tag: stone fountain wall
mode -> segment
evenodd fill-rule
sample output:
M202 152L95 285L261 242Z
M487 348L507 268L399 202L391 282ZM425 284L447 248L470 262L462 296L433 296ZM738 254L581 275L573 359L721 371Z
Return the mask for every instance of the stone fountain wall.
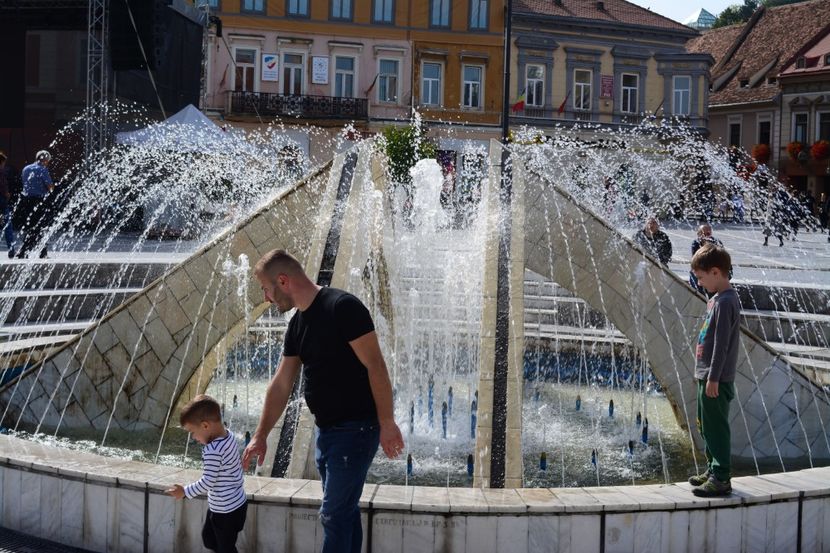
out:
M579 553L732 551L786 553L830 551L830 468L817 468L782 474L734 478L732 497L705 500L692 495L688 484L546 489L439 488L367 484L359 502L365 553L443 552L452 553L533 553L548 551ZM186 484L199 478L200 471L114 459L46 446L0 435L0 526L86 550L126 553L190 553L208 551L202 548L201 531L207 506L205 498L176 501L163 493L172 483ZM249 502L245 527L236 544L242 553L282 551L309 553L321 550L322 532L318 513L323 495L319 480L279 479L245 476L245 489Z
M0 408L7 411L2 426L42 424L42 430L54 429L61 420L61 427L103 430L112 422L112 428L162 428L184 389L188 395L200 391L209 379L216 355L209 355L221 341L244 326L243 311L233 282L229 284L222 274L222 262L246 254L253 265L265 252L282 247L304 261L314 246L319 225L328 225L332 214L321 208L332 181L336 184L339 174L331 162L285 191L238 226L228 230L101 320L0 391ZM264 312L262 293L253 277L248 288L248 301L256 314Z
M696 406L693 347L706 309L706 300L670 271L642 252L640 248L582 205L566 191L555 185L556 175L540 175L524 170L524 192L514 189L525 205L525 266L563 285L602 313L642 351L672 404L678 421L689 430L698 448L703 445L695 422ZM796 368L792 367L755 335L742 327L735 400L731 408L732 454L745 460L754 458L770 460L785 459L829 459L830 403L826 392Z

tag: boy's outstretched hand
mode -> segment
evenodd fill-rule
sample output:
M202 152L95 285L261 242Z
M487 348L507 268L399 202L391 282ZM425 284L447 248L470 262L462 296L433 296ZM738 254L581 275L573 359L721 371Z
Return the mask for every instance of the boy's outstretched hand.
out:
M708 381L707 379L705 391L705 395L710 398L717 398L719 394L719 382L715 381Z
M164 492L178 500L179 499L183 499L185 496L184 489L180 484L175 484L174 486L166 490Z

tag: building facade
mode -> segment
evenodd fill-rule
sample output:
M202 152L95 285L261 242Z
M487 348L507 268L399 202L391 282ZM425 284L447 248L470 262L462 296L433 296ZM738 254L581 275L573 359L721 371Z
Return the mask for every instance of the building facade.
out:
M810 190L822 205L830 195L830 156L814 156L812 146L821 141L830 141L830 27L826 27L800 50L787 64L778 77L781 88L780 117L782 123L780 133L782 144L786 145L779 164L780 171L796 189ZM790 147L794 143L801 144L801 152L796 153L797 147Z
M210 34L207 61L207 80L204 109L239 126L258 126L278 121L288 126L307 153L324 155L332 138L350 121L358 132L373 134L390 125L408 122L417 109L434 137L447 141L461 128L478 138L497 137L500 123L503 13L502 0L210 0L211 11L222 21L222 37L214 26ZM329 130L308 133L307 125Z
M514 124L527 124L541 127L588 121L608 126L637 125L647 113L681 118L702 132L706 131L709 75L712 58L706 54L687 53L685 43L698 34L695 30L623 0L588 2L573 0L517 0L513 18L511 102L517 104L511 118Z
M818 124L822 110L818 82L807 84L814 79L818 79L821 72L795 71L799 53L830 25L830 3L825 0L809 0L801 3L770 8L760 7L747 22L709 31L689 43L689 50L712 55L716 62L712 72L712 89L709 100L710 139L725 146L736 147L750 154L756 145L763 144L770 146L770 167L797 190L805 191L809 189L818 197L823 191L817 188L819 181L809 175L802 165L790 163L787 146L796 136L811 144L819 135ZM788 88L785 98L783 86L786 81Z

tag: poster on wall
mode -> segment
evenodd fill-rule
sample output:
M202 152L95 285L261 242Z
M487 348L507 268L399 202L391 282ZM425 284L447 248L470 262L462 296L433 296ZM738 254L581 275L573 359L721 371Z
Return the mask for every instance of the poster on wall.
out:
M614 77L610 75L601 75L601 91L600 98L613 98L613 89Z
M274 82L278 81L279 70L278 69L278 58L277 54L262 54L262 70L261 81L267 81Z
M312 59L312 84L328 84L329 62L329 58L324 56L314 56Z

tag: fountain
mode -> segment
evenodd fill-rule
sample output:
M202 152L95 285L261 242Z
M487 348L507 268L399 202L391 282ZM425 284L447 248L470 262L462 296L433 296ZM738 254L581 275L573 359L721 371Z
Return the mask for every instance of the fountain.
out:
M178 442L187 457L188 440L167 425L178 404L207 389L222 400L230 427L242 439L257 413L264 377L252 380L250 338L266 308L245 267L274 246L294 251L318 281L355 291L371 309L392 374L398 420L406 432L407 451L400 460L375 462L362 504L364 519L378 551L420 541L432 549L528 550L577 543L588 549L674 542L690 548L700 538L687 530L710 515L720 524L739 524L744 514L765 511L768 529L799 511L808 515L769 543L813 543L824 535L807 522L818 517L828 492L826 469L813 468L789 474L760 475L772 461L785 471L830 460L825 422L829 408L826 388L745 329L733 417L733 452L756 476L735 478L735 497L714 501L695 500L682 485L669 484L697 467L700 438L688 415L693 412L691 343L705 306L704 299L621 234L636 200L611 201L603 218L601 168L629 164L616 178L623 182L629 173L657 178L678 168L653 169L673 154L671 137L613 136L592 149L577 140L539 143L518 133L515 144L465 152L480 161L481 196L460 216L439 201L445 176L435 161L423 160L412 169L415 194L410 206L398 205L379 144L367 140L256 205L154 281L86 329L13 376L0 388L1 425L64 437L94 435L102 448L121 433L143 431L156 435L155 460L164 461L169 442ZM198 536L200 502L174 506L161 495L164 483L190 476L187 468L143 464L59 449L37 436L33 442L3 436L3 525L40 533L77 545L105 549L185 550ZM250 478L247 483L254 510L240 544L248 551L281 542L290 549L319 540L315 511L321 495L313 473L312 419L299 398L270 435L268 476L278 469L287 479ZM550 314L529 305L527 270L573 294L555 296ZM34 513L35 496L18 493L22 489L56 490L67 521L51 528L47 516ZM499 256L499 227L506 208L511 214L506 264ZM92 499L113 495L113 512L91 519ZM285 319L266 316L264 339L278 341ZM648 200L654 210L669 209L673 191L668 186ZM507 166L511 175L511 201L505 206L497 184ZM553 326L569 316L585 331L574 337ZM508 325L498 343L493 323L506 314ZM489 488L495 470L503 470L504 490ZM740 534L729 538L750 549L756 535ZM716 171L727 172L711 153L704 152ZM614 485L643 484L627 488L561 487ZM499 302L498 278L509 290Z

